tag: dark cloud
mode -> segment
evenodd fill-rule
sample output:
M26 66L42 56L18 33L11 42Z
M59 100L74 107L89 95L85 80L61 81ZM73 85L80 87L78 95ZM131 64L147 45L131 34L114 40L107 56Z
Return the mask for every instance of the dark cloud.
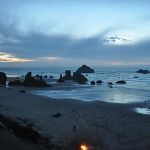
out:
M126 43L132 41L130 40L129 39L116 36L112 36L114 37L104 37L103 41L104 39L104 43L105 42L109 44L110 43L114 43L115 45L116 42L120 42L126 44Z

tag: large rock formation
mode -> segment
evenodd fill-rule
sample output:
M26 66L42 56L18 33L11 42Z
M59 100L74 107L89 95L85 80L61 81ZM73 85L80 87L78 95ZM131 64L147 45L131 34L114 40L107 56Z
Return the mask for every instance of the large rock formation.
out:
M56 81L59 82L64 82L64 80L62 76L62 74L60 74L60 78Z
M4 72L0 72L0 85L6 86L7 77L5 73Z
M138 73L146 74L150 73L150 71L148 70L146 70L140 69L135 72Z
M91 68L85 65L83 65L77 69L76 72L77 73L94 73L94 69Z
M32 73L30 72L29 71L25 77L25 79L23 83L23 86L32 87L48 87L49 85L44 81L43 80L41 76L40 79L34 79L36 78L32 77Z
M87 82L88 81L86 77L80 73L75 72L74 74L73 72L73 75L72 79L80 84L83 84Z
M71 80L72 79L71 72L70 70L65 70L65 75L63 77L64 80Z

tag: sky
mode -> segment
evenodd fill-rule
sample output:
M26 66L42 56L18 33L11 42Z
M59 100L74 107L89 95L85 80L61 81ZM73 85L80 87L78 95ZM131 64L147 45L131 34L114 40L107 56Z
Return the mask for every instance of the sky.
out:
M150 65L150 4L149 0L126 0L124 1L118 0L43 0L0 0L0 66L4 67L27 66L74 66L84 64L95 66L127 66Z

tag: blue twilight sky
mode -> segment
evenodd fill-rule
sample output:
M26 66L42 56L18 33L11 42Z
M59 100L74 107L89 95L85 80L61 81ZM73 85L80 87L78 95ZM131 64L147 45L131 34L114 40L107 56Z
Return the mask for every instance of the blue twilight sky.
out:
M79 65L84 64L102 66L109 66L116 65L114 66L150 65L150 1L148 0L87 0L17 0L0 0L0 66L48 66L69 65Z

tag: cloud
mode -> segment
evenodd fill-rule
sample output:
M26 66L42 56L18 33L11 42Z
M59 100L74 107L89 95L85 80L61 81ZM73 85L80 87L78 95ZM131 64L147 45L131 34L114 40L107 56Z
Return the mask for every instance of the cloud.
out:
M35 60L21 58L18 58L13 55L8 53L0 52L0 62L12 62L10 63L17 62L31 62Z
M104 37L104 39L103 39L105 44L110 44L119 45L123 45L132 44L132 40L125 38L123 38L118 36L114 36L112 37Z
M31 31L27 34L21 34L18 30L13 27L16 25L13 25L12 31L11 29L1 23L0 24L0 50L1 54L0 61L3 62L31 62L31 64L37 65L37 63L41 64L52 62L50 63L60 65L73 64L84 63L89 63L95 65L111 65L136 64L140 63L146 64L150 58L150 39L147 39L138 43L132 44L128 44L130 43L130 39L118 36L105 36L115 28L109 28L98 34L94 36L86 38L74 38L69 35L62 35L57 34L57 35L52 34L50 35L46 34L36 31ZM116 44L118 41L125 44ZM111 44L106 44L106 42L111 42ZM6 55L10 55L7 58Z
M55 60L60 61L59 57L60 58L66 58L72 59L76 58L77 61L83 59L95 60L96 59L103 62L105 60L114 64L113 62L116 61L121 61L126 62L135 61L140 63L140 60L149 59L150 55L150 50L149 52L150 44L149 40L138 43L134 45L105 45L103 39L103 35L101 35L89 38L79 39L78 40L74 39L73 40L68 36L66 35L62 36L49 36L36 33L32 33L32 34L22 38L21 37L19 43L14 43L8 42L4 44L1 44L2 48L7 52L11 53L12 51L18 57L24 57L29 59L44 58L42 59L37 59L40 61L44 61L51 60ZM114 40L119 40L116 38L114 38Z
M0 35L0 44L11 43L18 43L19 41L20 40L10 37L6 37L2 35Z

